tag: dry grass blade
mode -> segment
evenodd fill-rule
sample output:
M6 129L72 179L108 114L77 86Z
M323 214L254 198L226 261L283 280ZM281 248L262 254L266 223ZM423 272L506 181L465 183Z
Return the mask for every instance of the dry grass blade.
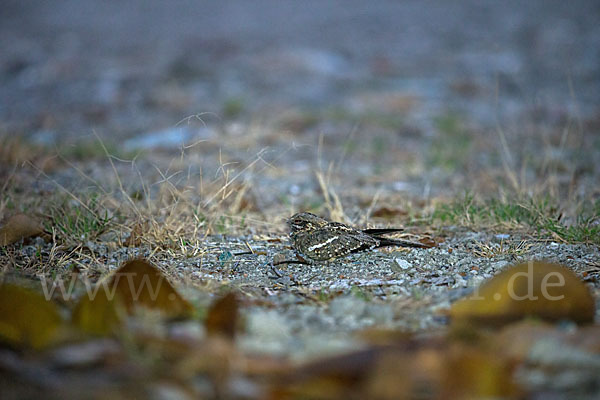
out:
M532 248L532 244L525 241L513 242L508 242L502 241L499 243L486 243L480 242L476 243L477 249L473 250L473 254L479 257L492 258L499 256L512 255L517 256L521 256L527 253Z
M326 206L329 212L329 216L331 220L335 221L348 222L346 217L339 197L333 189L328 183L330 179L326 179L322 172L316 171L316 176L324 198Z

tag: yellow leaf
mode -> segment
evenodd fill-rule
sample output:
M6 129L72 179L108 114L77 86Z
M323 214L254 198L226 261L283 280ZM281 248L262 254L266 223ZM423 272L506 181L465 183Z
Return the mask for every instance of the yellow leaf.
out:
M136 259L125 263L112 275L106 287L117 290L114 294L118 296L129 313L133 313L136 307L143 307L160 311L169 317L180 317L189 316L192 311L192 307L173 287L161 271L149 262L143 259Z
M0 246L6 246L25 238L38 235L44 232L40 222L24 214L16 214L9 218L0 229Z
M476 322L488 324L501 324L521 319L529 316L551 321L564 320L571 320L578 323L592 322L595 314L595 302L586 285L570 270L560 265L541 262L530 262L511 267L503 271L485 283L473 294L456 302L449 311L453 320Z
M10 284L1 284L0 289L0 339L13 345L40 348L44 347L55 340L62 320L55 304L47 300L43 296L28 289Z
M110 299L105 290L98 290L96 296L92 297L86 294L79 301L72 313L72 322L80 329L84 332L93 335L105 336L114 332L121 324L125 316L125 311L123 305L121 304L120 297L116 296Z

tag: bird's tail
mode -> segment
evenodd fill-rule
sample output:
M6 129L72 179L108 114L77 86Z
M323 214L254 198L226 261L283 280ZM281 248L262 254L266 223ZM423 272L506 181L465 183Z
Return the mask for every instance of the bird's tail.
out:
M430 248L434 246L417 242L399 239L394 239L384 238L376 236L380 243L377 247L397 246L399 247L422 248Z

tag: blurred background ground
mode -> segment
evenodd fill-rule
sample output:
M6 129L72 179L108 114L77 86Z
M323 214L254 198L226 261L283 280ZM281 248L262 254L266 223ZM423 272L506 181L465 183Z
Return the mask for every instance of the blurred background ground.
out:
M226 285L236 287L252 299L247 309L247 330L240 342L244 350L304 358L355 347L347 332L370 326L392 326L419 332L445 325L437 311L510 263L543 258L569 265L598 292L600 117L600 5L595 1L380 1L226 1L218 2L134 0L129 2L80 0L58 2L6 0L0 14L0 217L22 212L43 216L62 247L52 251L51 243L31 242L1 255L20 273L68 274L75 266L97 279L131 256L145 255L183 286L201 290L199 305ZM407 225L413 233L438 240L437 249L377 253L323 266L270 268L273 257L293 255L287 247L284 218L301 209L359 225ZM250 248L256 253L238 260L232 254Z
M158 158L156 146L177 152L181 144L207 140L191 149L200 159L186 162L213 175L222 163L232 163L231 170L249 164L259 152L267 175L282 174L287 185L271 186L269 181L257 180L253 188L261 198L277 194L293 197L316 188L313 171L333 163L343 173L344 191L368 182L373 188L426 198L431 195L455 195L475 186L478 192L497 193L497 184L504 179L529 191L553 174L554 186L565 194L594 190L600 145L597 139L600 89L599 7L593 0L565 4L559 1L507 2L480 1L442 2L340 2L242 1L210 2L180 1L175 4L146 0L127 2L4 2L0 29L2 50L0 112L2 134L55 149L64 154L86 158L100 154L93 131L102 138L111 151L130 156L146 148L145 159ZM507 177L506 166L516 175ZM189 116L202 115L202 122Z

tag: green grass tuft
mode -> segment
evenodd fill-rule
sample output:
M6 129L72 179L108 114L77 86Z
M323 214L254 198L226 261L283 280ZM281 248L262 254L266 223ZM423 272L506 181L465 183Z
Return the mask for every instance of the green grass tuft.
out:
M542 237L554 237L569 243L589 243L600 244L600 201L580 206L574 218L565 218L556 202L547 196L537 199L530 198L523 200L503 201L496 199L491 199L484 201L477 201L471 193L466 193L462 199L448 204L443 204L436 208L431 217L433 222L437 220L443 224L455 224L467 226L476 226L503 225L513 227L524 227L534 231L538 235Z
M47 229L56 233L58 237L67 242L82 242L90 240L94 240L107 231L113 222L114 217L110 215L108 210L100 206L98 200L98 196L91 196L84 200L82 204L74 204L67 202L61 206L54 206L49 209L49 220Z

